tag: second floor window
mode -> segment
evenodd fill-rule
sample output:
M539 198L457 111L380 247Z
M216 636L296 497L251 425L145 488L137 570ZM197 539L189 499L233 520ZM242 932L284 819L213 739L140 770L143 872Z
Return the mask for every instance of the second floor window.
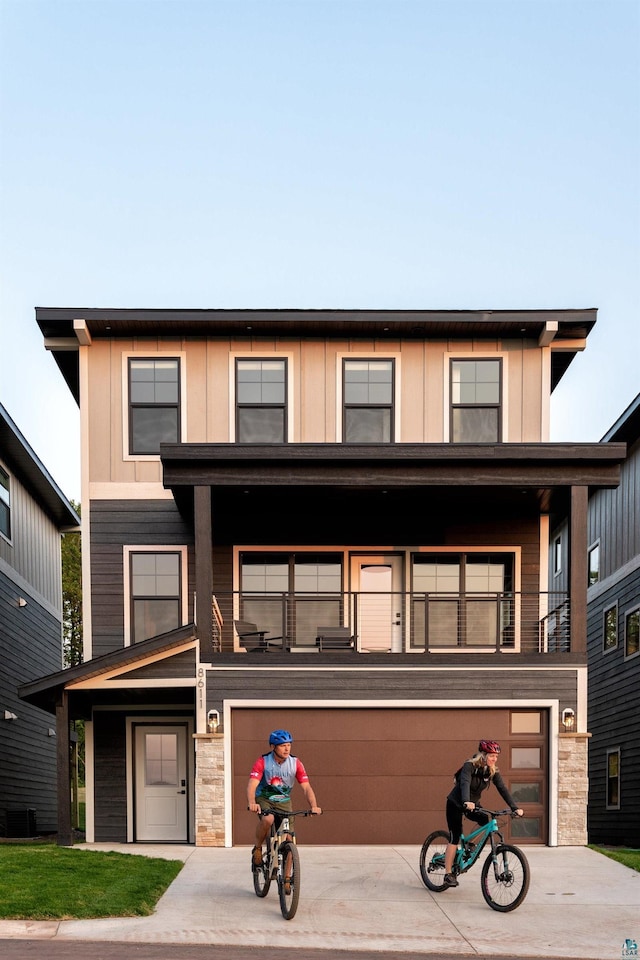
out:
M0 532L9 540L11 536L10 496L10 479L8 474L0 466Z
M588 551L588 585L592 586L600 580L600 550L599 543L595 543Z
M281 443L287 440L287 409L286 398L287 360L267 360L237 359L236 364L236 440L240 443Z
M627 613L625 617L625 657L629 657L637 655L640 651L640 607Z
M140 359L129 358L129 454L134 455L153 455L159 453L161 442L180 442L180 364L178 358Z
M603 651L606 652L617 647L618 640L617 637L617 607L615 605L604 611L603 628Z
M501 441L501 359L482 359L480 360L451 360L451 412L450 435L453 442L470 443L495 443Z
M344 360L343 403L343 442L348 443L388 443L394 441L394 408L393 404L394 386L394 360Z
M177 552L135 552L130 555L131 599L131 619L132 631L131 642L138 642L174 629L181 625L181 555Z

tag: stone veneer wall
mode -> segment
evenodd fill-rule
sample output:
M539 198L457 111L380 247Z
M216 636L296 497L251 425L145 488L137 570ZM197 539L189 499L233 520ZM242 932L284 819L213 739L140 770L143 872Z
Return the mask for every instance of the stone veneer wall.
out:
M588 741L591 735L587 733L560 733L559 737L558 758L558 845L587 845L588 761Z
M225 845L224 788L224 735L220 734L198 734L194 735L195 745L195 840L196 846L212 846L221 847Z

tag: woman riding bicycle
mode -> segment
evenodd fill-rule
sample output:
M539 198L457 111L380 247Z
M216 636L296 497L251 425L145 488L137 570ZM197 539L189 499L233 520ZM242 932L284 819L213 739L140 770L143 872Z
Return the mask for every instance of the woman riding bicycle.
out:
M458 886L458 879L451 873L462 830L463 814L471 820L484 825L489 819L486 814L475 811L475 806L480 800L482 793L493 783L503 799L518 816L523 816L523 810L518 808L507 788L497 767L497 761L501 748L498 742L490 740L481 740L476 754L464 763L455 775L455 785L447 798L446 809L447 824L450 832L450 841L446 848L444 885L448 887Z
M291 755L293 739L289 731L279 729L272 732L269 738L271 752L263 755L256 760L251 771L247 788L247 799L249 811L258 813L262 812L267 814L260 817L256 829L255 845L252 851L252 863L258 867L262 861L262 845L276 816L291 812L291 791L296 780L300 785L313 814L321 814L322 810L318 805L306 771L300 759Z

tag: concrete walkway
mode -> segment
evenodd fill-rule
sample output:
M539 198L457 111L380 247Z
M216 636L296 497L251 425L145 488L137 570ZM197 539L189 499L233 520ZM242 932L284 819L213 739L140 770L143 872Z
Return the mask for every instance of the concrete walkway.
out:
M0 921L0 938L114 941L136 943L244 945L268 948L271 953L287 948L395 950L421 956L441 952L462 956L549 957L577 960L623 960L626 940L640 944L640 874L584 847L524 848L533 874L527 898L517 910L503 915L488 908L480 892L480 865L462 877L459 888L432 895L423 885L419 875L417 846L329 847L301 846L301 899L296 917L288 923L281 916L275 884L264 900L254 896L250 871L250 848L217 849L180 846L93 844L79 847L185 860L185 866L159 902L153 917L50 922Z

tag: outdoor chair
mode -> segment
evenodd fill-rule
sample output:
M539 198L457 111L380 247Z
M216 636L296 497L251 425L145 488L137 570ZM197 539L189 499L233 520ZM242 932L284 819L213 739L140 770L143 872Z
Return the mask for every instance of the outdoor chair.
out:
M352 635L349 627L341 626L317 626L316 644L320 652L327 651L355 651L355 637Z
M234 626L242 645L246 648L247 652L267 652L271 649L282 650L287 650L285 637L280 636L267 636L269 630L260 630L256 624L251 622L240 620L234 620Z

